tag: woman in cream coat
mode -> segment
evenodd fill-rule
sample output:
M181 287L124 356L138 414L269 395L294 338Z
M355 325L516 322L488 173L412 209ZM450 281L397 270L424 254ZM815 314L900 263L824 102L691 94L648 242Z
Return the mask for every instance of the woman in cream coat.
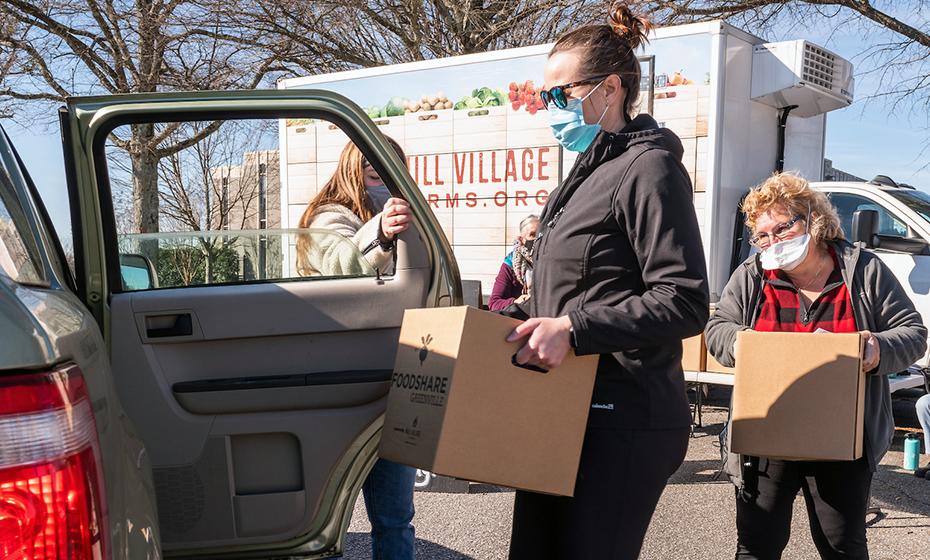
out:
M394 239L410 226L410 207L405 200L392 197L375 170L370 166L361 152L352 142L343 149L333 176L305 209L298 226L316 231L299 233L297 243L297 264L300 275L327 276L346 276L370 274L372 268L383 274L392 274L394 267ZM414 514L413 491L416 469L379 458L363 485L363 493L372 530L372 558L376 560L413 560L415 541L414 528L411 522ZM399 144L388 139L400 156L404 156Z
M410 223L410 206L402 199L392 197L386 186L358 148L351 141L342 151L334 174L315 197L309 202L297 227L324 231L299 234L297 241L297 270L303 276L354 276L371 272L369 267L383 274L393 274L394 242L396 235L406 230ZM404 157L403 151L395 141L388 139L398 154ZM359 261L359 251L367 263Z

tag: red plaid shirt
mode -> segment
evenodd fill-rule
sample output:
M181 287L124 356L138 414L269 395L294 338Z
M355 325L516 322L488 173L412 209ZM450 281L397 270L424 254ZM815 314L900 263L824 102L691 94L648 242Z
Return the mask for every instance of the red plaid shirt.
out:
M843 280L841 271L835 253L831 247L830 251L834 261L834 268L821 294L811 305L809 309L805 307L797 289L780 270L764 271L761 309L755 325L755 331L776 332L813 332L820 329L835 333L857 332L850 294Z

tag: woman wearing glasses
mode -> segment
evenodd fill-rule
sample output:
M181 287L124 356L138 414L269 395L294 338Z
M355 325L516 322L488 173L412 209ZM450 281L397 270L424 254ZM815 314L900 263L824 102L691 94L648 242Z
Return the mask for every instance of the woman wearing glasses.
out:
M868 559L865 525L871 479L880 459L890 447L894 429L887 374L903 371L925 353L927 332L917 311L890 270L875 256L844 241L838 215L825 194L812 189L804 179L788 174L776 174L750 193L741 205L755 246L760 250L734 272L706 329L707 349L724 365L733 366L736 333L741 330L792 332L861 332L866 342L863 361L868 377L865 396L865 456L857 461L811 462L739 457L729 453L725 469L737 487L737 559L779 559L789 540L792 506L799 489L804 493L814 543L823 558ZM721 438L728 452L728 437Z
M545 368L557 367L568 353L601 354L574 497L556 497L520 491L516 492L510 559L636 559L651 517L668 479L681 464L687 451L690 417L681 367L682 339L702 332L708 313L706 270L689 177L681 162L682 143L648 115L631 116L639 93L640 71L636 53L646 39L650 24L632 13L625 3L614 3L609 14L609 25L584 26L565 35L554 45L545 68L546 91L541 92L555 136L566 149L582 152L570 173L545 206L533 251L534 268L532 297L523 306L530 318L511 334L509 340L524 340L516 360Z

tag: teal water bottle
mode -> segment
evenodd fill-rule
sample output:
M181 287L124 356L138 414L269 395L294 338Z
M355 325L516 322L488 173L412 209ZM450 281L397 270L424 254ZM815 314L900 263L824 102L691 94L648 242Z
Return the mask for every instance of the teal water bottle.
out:
M914 434L907 434L904 444L904 457L903 468L906 470L916 470L919 465L920 441L918 437Z

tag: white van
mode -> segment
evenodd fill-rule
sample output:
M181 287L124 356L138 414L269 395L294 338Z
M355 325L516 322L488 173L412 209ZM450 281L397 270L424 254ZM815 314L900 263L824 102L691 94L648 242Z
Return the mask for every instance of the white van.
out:
M910 297L926 323L930 318L930 233L930 194L908 185L899 184L886 176L880 175L868 182L830 182L812 183L814 187L828 194L837 210L847 239L862 242L876 253L893 272ZM914 365L927 369L930 364L930 352ZM862 211L874 211L873 218L865 220L861 217ZM856 221L862 222L860 233L856 231ZM854 219L857 212L861 214L858 221Z

